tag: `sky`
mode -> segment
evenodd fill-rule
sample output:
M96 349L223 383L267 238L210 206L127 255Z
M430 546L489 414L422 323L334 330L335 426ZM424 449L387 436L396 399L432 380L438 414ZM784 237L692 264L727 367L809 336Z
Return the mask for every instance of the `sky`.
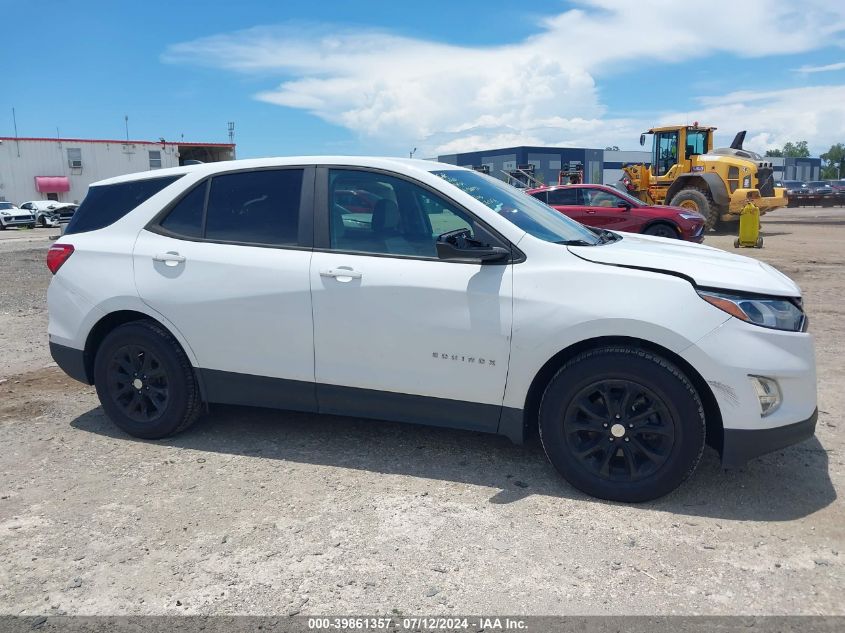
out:
M517 145L639 148L639 134L654 125L700 123L718 127L717 144L727 145L738 130L747 129L746 147L759 151L806 139L814 156L845 139L845 3L828 0L709 0L705 3L605 0L509 2L467 0L408 2L396 0L236 0L104 1L0 0L6 36L0 55L0 136L14 136L13 107L19 136L125 138L125 115L131 139L227 142L227 122L234 121L238 158L306 154L407 155L416 148L416 157Z

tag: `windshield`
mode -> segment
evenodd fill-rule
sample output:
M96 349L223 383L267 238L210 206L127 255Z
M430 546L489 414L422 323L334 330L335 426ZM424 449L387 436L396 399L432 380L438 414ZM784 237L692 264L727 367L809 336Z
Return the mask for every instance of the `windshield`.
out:
M0 202L0 209L11 209L15 208L13 204L8 202Z
M497 179L474 171L464 170L433 171L431 172L475 198L506 219L534 237L548 242L561 243L579 242L592 245L601 243L601 239L593 232L584 226L570 219L533 197Z

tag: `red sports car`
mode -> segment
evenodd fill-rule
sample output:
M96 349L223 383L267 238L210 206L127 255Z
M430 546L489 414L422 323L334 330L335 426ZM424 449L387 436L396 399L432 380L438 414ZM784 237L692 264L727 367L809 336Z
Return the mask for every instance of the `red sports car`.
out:
M668 206L650 206L637 199L610 186L590 184L575 185L561 185L527 189L526 192L578 222L593 227L699 242L703 240L705 218L697 213L684 208Z

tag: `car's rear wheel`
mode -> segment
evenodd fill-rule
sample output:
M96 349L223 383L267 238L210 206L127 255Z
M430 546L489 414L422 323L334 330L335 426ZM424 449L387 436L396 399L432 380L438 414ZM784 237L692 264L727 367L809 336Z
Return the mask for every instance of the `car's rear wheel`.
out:
M635 347L615 346L586 351L569 360L549 382L541 402L539 421L541 441L550 461L573 486L593 496L616 501L639 502L655 499L672 491L688 478L698 464L705 443L705 418L702 404L694 387L678 367L657 355Z
M108 334L97 349L94 366L94 380L99 399L108 417L120 428L131 435L147 439L157 439L180 432L192 424L200 414L201 406L199 391L193 369L178 342L164 329L151 321L136 321L119 326Z
M646 228L643 232L645 234L659 237L670 238L681 238L675 228L668 224L664 223L657 223Z

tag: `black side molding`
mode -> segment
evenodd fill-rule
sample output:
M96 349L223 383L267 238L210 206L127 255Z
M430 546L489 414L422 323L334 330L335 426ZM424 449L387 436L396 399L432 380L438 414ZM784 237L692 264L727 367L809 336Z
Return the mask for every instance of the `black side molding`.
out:
M84 351L50 342L49 345L51 356L60 368L70 377L85 384L92 384L87 375L85 367Z
M747 461L755 457L781 449L808 439L814 435L818 414L817 408L808 419L794 424L768 429L752 430L724 429L724 442L722 452L722 468L738 468L744 466Z

